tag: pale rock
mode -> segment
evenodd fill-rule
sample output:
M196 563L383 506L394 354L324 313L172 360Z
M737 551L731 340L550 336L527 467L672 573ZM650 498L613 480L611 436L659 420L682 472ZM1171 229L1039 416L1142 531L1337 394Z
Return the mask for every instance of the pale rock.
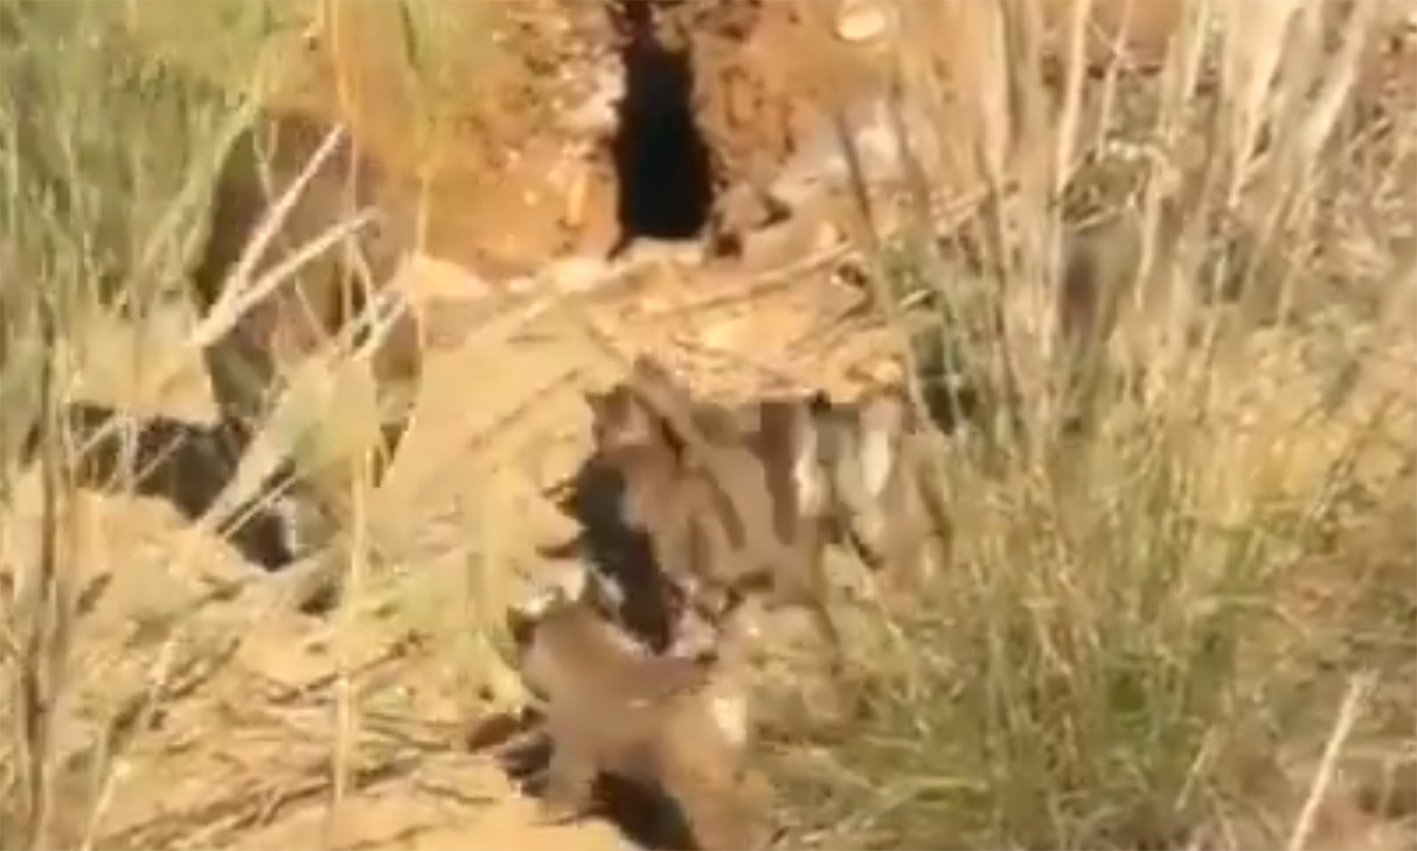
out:
M413 254L402 264L395 281L395 286L416 302L430 298L445 297L457 298L482 297L495 294L495 288L482 277L461 265L424 254Z
M555 290L562 292L583 292L591 290L600 285L610 277L610 269L605 261L592 256L572 256L559 259L550 264L546 272Z
M842 40L849 43L860 43L878 39L894 30L896 23L894 11L887 0L841 0L836 23L836 34Z

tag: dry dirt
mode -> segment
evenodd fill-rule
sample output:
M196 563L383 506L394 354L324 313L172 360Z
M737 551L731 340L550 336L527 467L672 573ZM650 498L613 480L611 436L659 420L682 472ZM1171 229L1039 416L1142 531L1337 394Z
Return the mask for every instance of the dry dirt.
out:
M565 472L585 445L578 389L611 378L619 367L609 352L656 351L706 392L739 395L805 382L848 392L890 355L882 330L841 325L839 318L860 296L824 274L797 274L784 284L763 268L702 271L668 252L632 251L635 269L562 305L555 297L598 273L618 235L614 148L591 103L599 81L617 76L616 23L603 4L582 0L454 4L476 10L480 39L496 45L453 81L430 137L412 138L413 114L386 34L394 4L346 4L315 50L325 70L314 87L289 96L348 117L358 136L430 183L426 259L411 269L408 284L434 323L437 346L409 448L370 510L372 535L395 569L369 577L353 625L296 616L280 598L283 578L262 576L207 529L195 528L165 501L95 493L84 496L77 556L86 577L111 576L107 592L82 622L72 711L84 722L65 728L67 794L99 803L90 823L66 825L69 841L88 835L100 847L614 848L628 843L606 823L537 826L531 802L516 795L492 768L458 749L459 725L506 682L477 623L493 616L535 564L534 545L566 532L566 523L537 492ZM697 109L729 172L779 167L820 133L820 106L869 96L880 81L878 46L844 44L830 35L836 4L712 0L665 12L693 17L688 41L701 62ZM205 420L211 412L195 358L167 392L138 399L132 328L103 328L82 373L86 397L143 413ZM359 705L348 783L331 806L337 699L342 690ZM1143 54L1156 50L1176 7L1143 3L1134 41ZM672 151L647 169L662 188L693 177ZM177 316L150 350L171 350L190 318ZM948 55L969 36L944 27L939 54ZM961 97L960 139L974 132L968 97ZM33 518L38 504L31 486L17 509ZM356 672L345 684L336 675L341 660ZM649 198L649 205L673 203L673 191ZM659 221L697 214L660 209Z

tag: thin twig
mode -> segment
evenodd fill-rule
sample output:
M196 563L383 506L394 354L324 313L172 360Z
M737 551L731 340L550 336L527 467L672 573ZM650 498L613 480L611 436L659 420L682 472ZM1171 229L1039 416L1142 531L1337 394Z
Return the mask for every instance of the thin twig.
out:
M1324 800L1337 768L1338 759L1357 719L1366 703L1375 681L1375 675L1371 672L1363 672L1351 678L1348 690L1327 743L1317 772L1309 791L1308 796L1286 844L1287 851L1299 851L1306 846L1314 827L1320 805Z

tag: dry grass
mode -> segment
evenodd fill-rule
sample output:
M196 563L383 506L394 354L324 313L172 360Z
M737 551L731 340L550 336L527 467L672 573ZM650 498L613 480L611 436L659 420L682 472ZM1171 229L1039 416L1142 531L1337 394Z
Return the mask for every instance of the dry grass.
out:
M72 445L60 418L98 371L122 374L128 389L120 405L136 415L156 409L187 381L199 347L228 328L257 298L286 283L302 263L358 226L358 218L340 224L280 268L253 278L252 263L279 224L280 208L235 272L228 296L176 340L167 330L170 302L203 226L202 213L218 159L287 59L292 27L310 23L315 5L259 3L195 4L35 3L9 0L0 5L3 98L0 102L0 223L4 260L0 309L0 401L6 410L0 435L0 571L6 579L0 630L4 733L0 740L0 844L19 847L208 843L268 816L282 800L331 795L337 806L352 786L409 763L409 753L444 747L386 712L365 720L378 670L401 651L369 647L369 610L376 605L366 481L353 486L354 522L346 548L350 591L330 635L336 676L285 689L267 681L268 701L244 699L234 704L213 685L281 608L263 600L212 619L211 606L232 599L250 582L192 570L205 556L209 532L233 526L263 469L242 469L208 511L151 558L141 555L140 541L106 537L121 530L96 521L94 498L79 481L88 447ZM301 704L305 688L327 694L334 711L334 734L320 732L313 756L295 745L275 754L287 759L247 778L230 767L211 772L216 798L190 808L181 788L148 787L171 795L176 817L135 825L112 819L115 801L134 794L132 757L153 745L144 737L173 713L176 699L209 689L213 712L266 713L271 705ZM372 419L357 408L335 408L345 383L331 380L364 353L336 350L310 367L312 385L337 391L294 402L267 435L275 453L343 447L340 423ZM184 34L167 42L184 46L220 45L197 74L158 58L144 47L166 27ZM128 584L141 594L138 608L105 622L90 617L111 586ZM118 434L127 462L99 490L132 496L139 492L127 433ZM438 618L465 635L466 601L489 590L469 584L465 597L439 600ZM129 362L98 333L117 308L132 330ZM405 11L407 50L420 50L420 31L448 32L429 13ZM40 517L31 525L18 509L26 484L39 488ZM491 657L485 647L469 658L468 688L477 689ZM296 730L310 726L298 709L274 726ZM38 425L40 439L35 457L24 458L25 435ZM439 69L414 61L412 75ZM218 738L207 719L190 722ZM111 428L92 442L113 444ZM425 630L440 622L423 611Z
M1065 71L1051 94L1039 81L1031 3L969 6L996 69L970 116L993 128L977 151L979 167L1005 192L970 235L972 257L925 239L905 245L882 266L936 290L948 343L992 393L974 440L942 460L955 497L955 568L899 613L860 677L873 707L860 731L819 759L786 763L807 821L834 843L854 847L1342 847L1378 844L1369 828L1391 826L1383 841L1410 843L1413 807L1363 804L1414 753L1412 540L1409 533L1417 449L1416 263L1411 236L1414 119L1401 110L1363 121L1373 93L1355 87L1359 58L1381 41L1372 19L1382 4L1292 3L1192 4L1162 72L1148 82L1068 73L1067 57L1081 57L1079 28L1061 42ZM1051 293L1063 282L1061 251L1081 212L1112 217L1090 231L1114 278L1096 282L1117 300L1112 322L1072 360L1062 356ZM928 8L911 7L914 32L929 33ZM1116 143L1074 163L1098 139ZM929 97L916 77L906 96ZM933 184L923 173L914 190L923 196Z

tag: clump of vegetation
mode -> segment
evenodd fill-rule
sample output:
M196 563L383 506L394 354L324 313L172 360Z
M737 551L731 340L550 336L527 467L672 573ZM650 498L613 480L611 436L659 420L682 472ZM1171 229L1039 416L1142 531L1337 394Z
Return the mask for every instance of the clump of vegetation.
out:
M871 654L863 725L815 760L784 760L804 833L843 847L1218 848L1411 843L1413 774L1417 630L1410 523L1417 456L1416 268L1403 224L1417 213L1402 176L1414 174L1413 115L1357 83L1356 67L1383 38L1372 4L1281 3L1242 22L1223 5L1192 4L1163 69L1140 79L1115 67L1093 77L1066 70L1084 30L1067 30L1057 44L1065 70L1044 83L1038 26L1022 3L975 4L993 43L1003 115L950 113L956 122L995 122L1008 130L1008 152L979 149L978 165L997 192L979 218L950 239L912 239L907 274L942 306L938 332L987 389L973 440L956 443L941 464L954 500L954 565L884 625L889 654ZM912 31L929 32L928 8L915 7ZM923 173L912 190L925 199L939 182ZM1078 285L1090 286L1082 319L1073 314ZM899 254L876 265L899 275Z
M232 640L177 642L178 619L154 621L150 655L127 644L98 651L120 664L147 668L132 695L116 687L91 706L87 686L99 670L77 652L76 626L104 592L111 575L84 562L93 550L79 490L89 442L111 437L118 424L78 436L68 425L82 365L99 361L123 371L109 350L94 351L96 321L118 310L134 334L130 368L144 398L125 400L140 408L159 396L196 350L197 335L175 341L161 333L159 303L182 292L191 254L202 234L212 176L230 140L246 125L275 82L290 82L302 39L324 9L317 3L132 3L0 1L0 714L0 843L9 848L92 846L117 784L124 752L159 713L164 695L193 686L231 653ZM16 491L38 466L40 522L15 523ZM336 786L350 774L348 702L342 700ZM180 835L203 825L155 825L132 841ZM204 333L217 333L236 316L206 316ZM124 481L102 486L133 493L135 469L123 469Z
M98 793L74 797L73 686L82 677L73 657L76 620L88 610L104 587L81 569L82 526L74 472L78 452L61 423L75 383L74 366L84 356L91 319L108 310L123 309L138 323L146 322L147 307L180 280L224 127L229 134L243 117L236 97L179 75L132 48L120 29L123 5L82 2L49 4L8 0L0 5L0 246L4 267L0 290L0 509L9 522L17 482L31 463L40 467L41 510L38 541L32 543L12 527L0 538L0 562L5 580L3 611L4 772L0 782L0 836L9 847L53 847L82 841ZM100 788L111 765L110 740L90 754ZM135 718L117 719L109 732L132 728Z

